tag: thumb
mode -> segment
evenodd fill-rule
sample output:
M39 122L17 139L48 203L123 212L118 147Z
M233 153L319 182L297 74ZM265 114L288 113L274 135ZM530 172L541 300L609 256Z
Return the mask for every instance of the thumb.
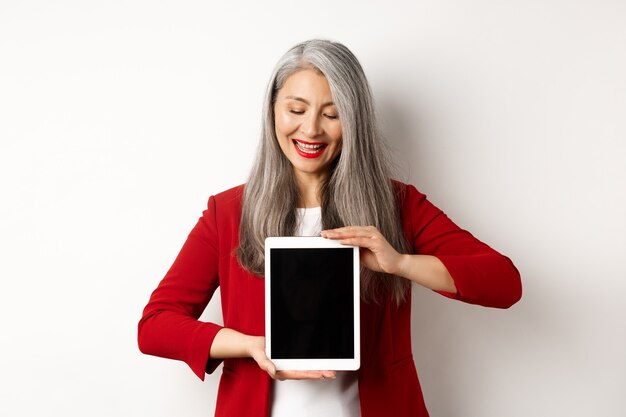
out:
M273 378L275 377L276 373L276 368L272 361L266 356L264 352L257 352L253 357L257 363L260 368L265 371Z
M261 366L260 364L261 369L265 370L272 378L275 378L276 374L276 368L272 361L268 360L267 358Z

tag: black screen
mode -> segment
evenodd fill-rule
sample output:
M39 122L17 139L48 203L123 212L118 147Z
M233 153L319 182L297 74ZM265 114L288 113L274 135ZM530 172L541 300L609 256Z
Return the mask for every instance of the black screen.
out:
M271 250L271 315L272 357L278 359L349 359L354 357L353 248L281 248Z

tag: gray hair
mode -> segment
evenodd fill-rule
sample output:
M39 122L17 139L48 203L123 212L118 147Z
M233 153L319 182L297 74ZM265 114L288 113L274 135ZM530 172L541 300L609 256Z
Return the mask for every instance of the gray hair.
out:
M291 163L282 152L275 133L274 104L277 94L289 76L300 70L311 68L324 75L329 85L342 127L342 151L331 165L330 172L321 187L322 228L327 229L347 226L374 225L395 249L406 254L408 246L404 236L398 202L391 179L388 152L376 126L374 106L371 91L363 70L357 59L348 48L337 42L315 39L295 45L279 60L270 79L264 100L261 139L257 156L244 190L237 254L240 264L249 272L259 275L264 275L264 241L267 236L293 236L297 227L296 206L299 195ZM398 304L405 300L411 283L406 279L361 268L362 299L378 301L382 291L388 291Z

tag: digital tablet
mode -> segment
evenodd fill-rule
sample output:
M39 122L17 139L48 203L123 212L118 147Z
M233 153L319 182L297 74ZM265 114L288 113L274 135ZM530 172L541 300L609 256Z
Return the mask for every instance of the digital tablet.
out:
M359 247L343 245L336 241L318 237L270 237L265 240L265 315L266 353L279 370L357 370L360 365L360 282Z

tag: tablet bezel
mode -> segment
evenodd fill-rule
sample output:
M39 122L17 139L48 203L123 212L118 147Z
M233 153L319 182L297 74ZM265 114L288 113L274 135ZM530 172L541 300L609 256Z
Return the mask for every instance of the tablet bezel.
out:
M345 245L341 244L337 241L319 237L268 237L265 241L265 321L266 353L268 357L275 365L277 370L357 370L360 366L360 273L359 246ZM347 359L272 359L271 314L271 250L277 248L353 248L353 291L354 321L354 357Z

